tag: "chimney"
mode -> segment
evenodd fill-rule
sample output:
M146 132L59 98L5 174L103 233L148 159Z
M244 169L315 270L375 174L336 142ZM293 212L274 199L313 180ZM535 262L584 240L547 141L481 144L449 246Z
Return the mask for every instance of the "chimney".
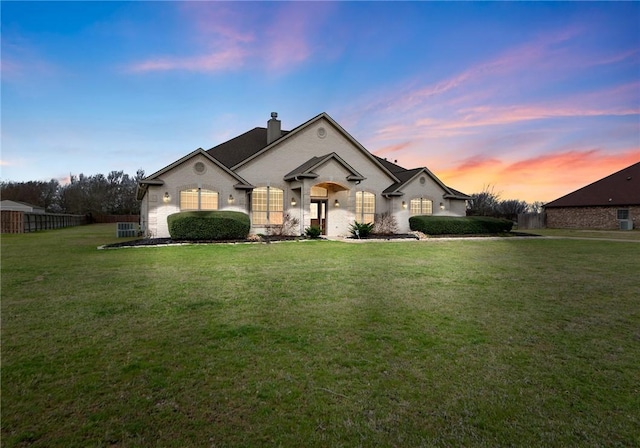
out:
M281 121L277 119L277 112L271 112L271 118L267 124L267 145L271 143L281 137L282 133L281 132Z

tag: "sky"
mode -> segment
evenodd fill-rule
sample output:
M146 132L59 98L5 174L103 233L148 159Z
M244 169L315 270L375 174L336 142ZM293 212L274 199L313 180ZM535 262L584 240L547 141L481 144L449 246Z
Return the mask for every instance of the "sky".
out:
M1 181L68 180L70 175L90 175L122 170L132 176L141 168L149 175L200 147L207 149L260 125L264 127L272 112L278 112L283 129L291 129L325 111L369 151L407 168L426 166L447 185L468 194L491 190L501 198L548 202L640 161L640 2L228 2L1 2L1 138L0 177Z

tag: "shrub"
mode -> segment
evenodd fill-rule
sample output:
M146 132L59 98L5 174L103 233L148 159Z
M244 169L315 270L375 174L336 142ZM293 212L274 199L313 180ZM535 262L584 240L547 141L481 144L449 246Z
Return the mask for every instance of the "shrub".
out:
M423 232L428 235L463 234L478 234L499 233L512 231L513 222L509 220L487 217L456 217L434 216L419 215L410 217L409 222L411 230Z
M392 235L398 233L398 226L397 221L394 215L389 212L385 212L380 214L376 214L373 229L373 233L381 235Z
M173 239L188 240L214 240L237 239L245 239L248 235L250 228L250 220L248 215L240 212L230 211L191 211L176 213L168 216L169 233Z
M305 230L305 234L308 238L315 239L319 238L321 234L321 230L320 227L316 226L310 226L312 227L307 227Z
M373 223L359 223L356 221L352 224L351 224L349 229L353 237L358 238L363 238L369 236L373 229L374 225Z

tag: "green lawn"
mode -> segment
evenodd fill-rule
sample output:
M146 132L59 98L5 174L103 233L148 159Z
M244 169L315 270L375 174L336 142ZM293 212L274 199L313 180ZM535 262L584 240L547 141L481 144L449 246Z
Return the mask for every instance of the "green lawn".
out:
M144 447L303 446L307 447L482 446L640 446L640 243L539 238L346 244L326 241L96 250L99 245L116 241L114 225L94 225L32 234L2 236L2 445L44 447Z
M567 229L534 229L532 230L522 230L521 232L537 234L543 236L569 238L609 239L618 240L640 241L640 229L635 229L631 231L611 230L589 230Z

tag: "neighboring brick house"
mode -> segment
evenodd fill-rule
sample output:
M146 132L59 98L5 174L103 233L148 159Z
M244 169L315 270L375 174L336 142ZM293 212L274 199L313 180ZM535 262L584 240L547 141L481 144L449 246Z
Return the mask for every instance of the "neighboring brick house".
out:
M640 162L626 168L553 201L545 204L546 224L548 228L612 229L622 229L629 230L640 227Z
M300 223L294 233L303 234L305 228L316 224L324 234L332 236L347 235L352 222L372 222L377 214L388 212L395 216L400 232L409 231L408 219L411 215L424 214L465 216L466 202L470 197L445 185L425 167L408 170L370 153L326 113L322 113L290 131L283 131L275 112L265 128L258 127L208 150L198 149L140 181L137 196L141 202L141 228L148 236L168 237L167 216L182 210L235 210L250 214L253 233L265 233L270 227L281 225L286 215L296 218Z

